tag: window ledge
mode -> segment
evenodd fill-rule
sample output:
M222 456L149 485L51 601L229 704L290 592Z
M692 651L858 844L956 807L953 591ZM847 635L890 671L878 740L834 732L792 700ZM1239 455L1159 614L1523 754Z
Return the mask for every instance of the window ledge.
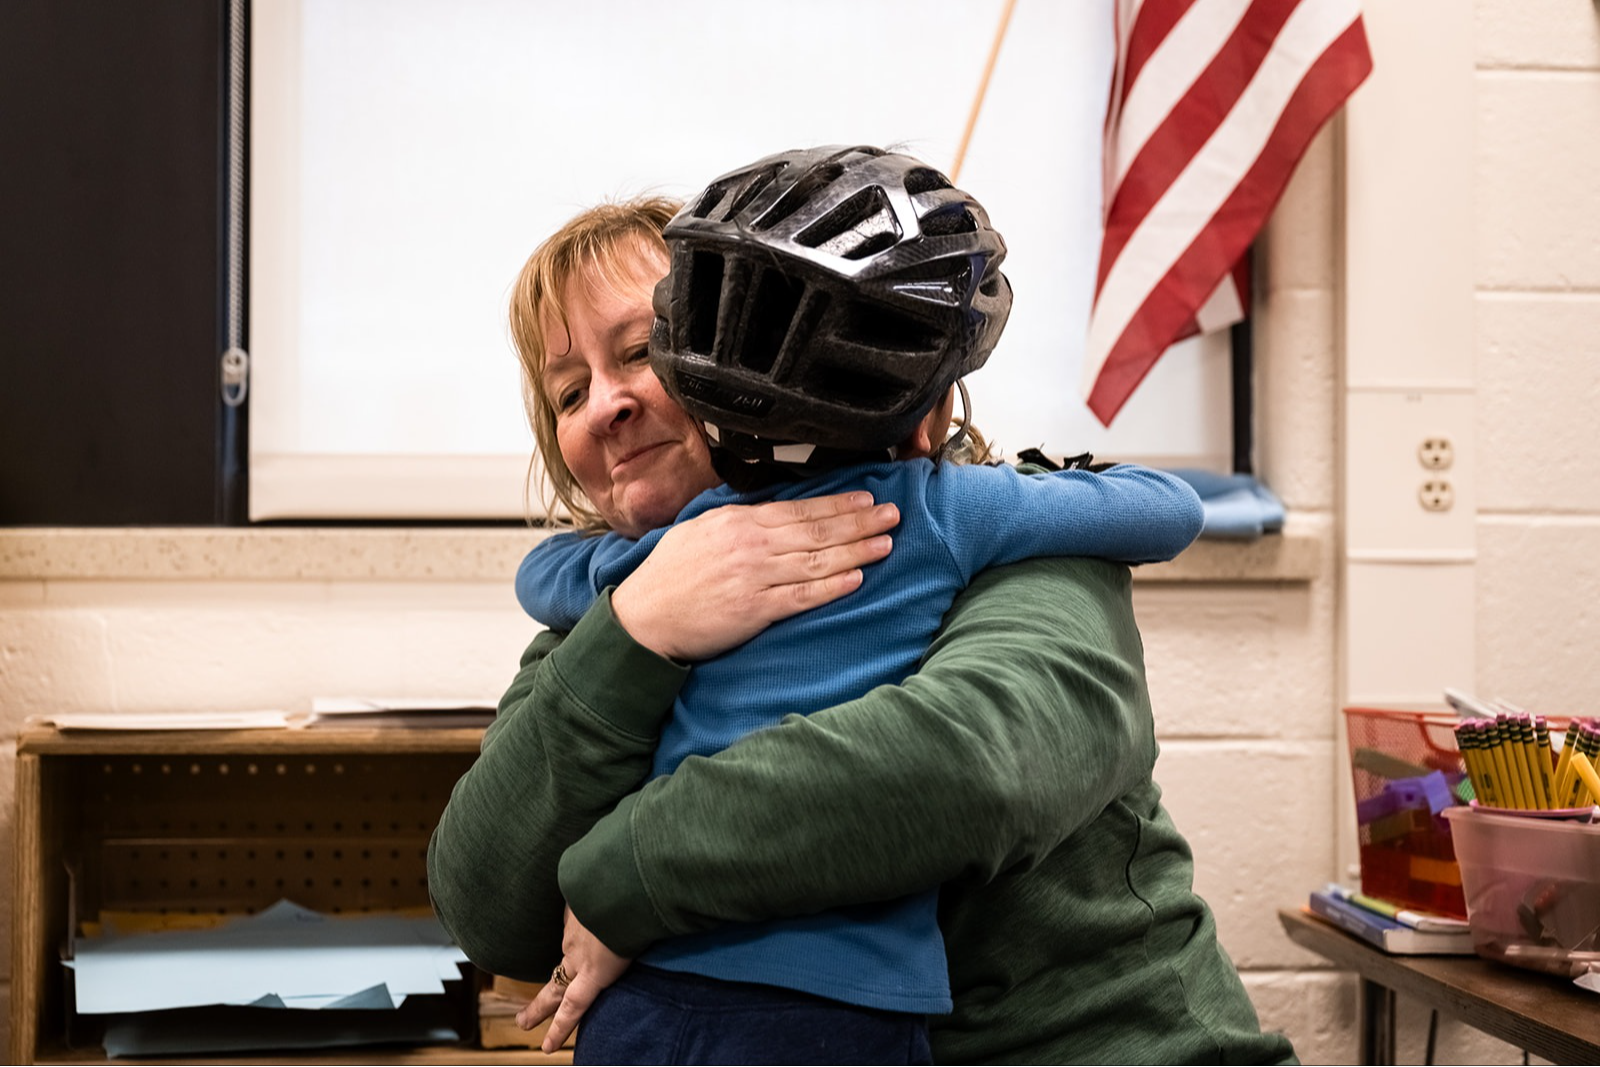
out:
M343 528L339 527L253 528L132 528L0 528L0 580L196 581L209 580L360 581L510 581L522 556L548 532L521 527ZM1283 533L1248 542L1202 540L1171 562L1135 568L1135 580L1165 582L1310 582L1321 574L1326 530L1293 526Z

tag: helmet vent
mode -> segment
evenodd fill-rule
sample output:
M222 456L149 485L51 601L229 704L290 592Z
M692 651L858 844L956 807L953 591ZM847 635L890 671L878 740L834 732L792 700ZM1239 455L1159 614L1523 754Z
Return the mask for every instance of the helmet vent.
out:
M925 217L919 222L923 235L934 236L974 233L979 228L976 220L968 209L962 207L958 210L950 210L938 212Z
M788 163L779 163L755 172L726 212L723 219L732 219L739 215L759 194L773 182L780 173L788 167Z
M882 352L911 353L935 353L941 348L943 341L940 331L929 324L878 305L856 302L849 307L838 327L838 337L847 343Z
M805 289L804 283L771 269L762 272L757 281L737 360L739 364L751 370L762 373L770 371L794 322L795 316Z
M687 343L691 351L703 355L710 355L714 347L724 271L724 258L719 254L695 250L693 254L689 281L688 306Z
M847 405L859 411L885 411L893 408L907 396L909 383L875 373L863 367L824 362L814 366L809 377L808 387L819 399Z
M701 196L692 210L692 217L703 219L709 217L713 209L718 206L727 194L732 183L722 182L710 186Z
M945 189L954 188L945 176L930 168L917 168L908 172L904 179L904 186L908 193L914 196L922 193Z
M838 162L828 162L812 168L798 179L754 224L752 228L758 231L768 230L797 211L843 174L846 168Z
M900 230L882 187L872 186L855 194L801 232L795 238L799 244L832 253L849 260L858 260L894 246L900 236Z

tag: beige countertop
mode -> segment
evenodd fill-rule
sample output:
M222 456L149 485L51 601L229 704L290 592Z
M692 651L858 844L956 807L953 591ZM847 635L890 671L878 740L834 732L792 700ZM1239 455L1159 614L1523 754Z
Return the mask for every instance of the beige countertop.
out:
M0 528L0 580L257 580L508 581L523 555L550 531L523 527L198 527ZM1326 529L1291 519L1284 532L1252 541L1199 540L1172 562L1135 568L1135 580L1178 582L1308 582L1318 577L1324 565Z

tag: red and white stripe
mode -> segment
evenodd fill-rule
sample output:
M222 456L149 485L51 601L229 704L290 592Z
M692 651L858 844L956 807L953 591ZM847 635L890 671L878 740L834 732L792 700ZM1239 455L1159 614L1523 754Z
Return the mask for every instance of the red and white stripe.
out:
M1089 408L1107 426L1164 351L1178 339L1240 321L1247 311L1246 251L1275 205L1312 137L1372 69L1357 0L1116 0L1118 50L1105 132L1105 227L1085 358L1084 389Z

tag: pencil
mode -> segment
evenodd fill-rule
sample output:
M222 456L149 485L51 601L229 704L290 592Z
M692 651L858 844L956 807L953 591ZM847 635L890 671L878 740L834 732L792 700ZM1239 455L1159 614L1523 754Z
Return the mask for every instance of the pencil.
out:
M1571 757L1575 747L1581 720L1573 719L1564 734L1562 747L1554 771L1554 782L1551 801L1558 807L1564 803L1569 781Z
M1552 749L1547 720L1542 716L1537 716L1532 719L1535 747L1535 763L1540 781L1541 794L1546 808L1556 807L1554 788L1552 756Z
M1574 755L1573 764L1577 777L1581 780L1588 797L1585 806L1594 804L1596 799L1600 797L1600 774L1596 773L1595 769L1588 757L1581 751Z
M1471 751L1483 783L1482 796L1483 803L1499 807L1506 806L1503 777L1496 772L1489 749L1489 740L1484 729L1482 720L1475 719L1466 724L1466 733L1470 739Z
M1582 781L1577 775L1575 763L1578 756L1584 755L1591 729L1590 723L1585 720L1575 720L1572 729L1569 733L1572 755L1568 765L1564 787L1559 794L1559 804L1564 807L1575 807L1583 787Z
M1600 755L1600 728L1595 721L1591 720L1585 723L1585 728L1580 734L1580 744L1574 755L1574 787L1571 806L1582 806L1595 803L1600 797L1595 795L1587 780L1582 775L1582 764L1587 763L1592 772L1594 760ZM1586 792L1590 795L1587 801L1583 798ZM1583 761L1578 760L1579 756L1584 757Z
M1488 777L1481 768L1475 734L1470 722L1462 721L1453 728L1458 748L1475 796L1483 805L1494 805Z
M1517 714L1513 719L1528 772L1531 786L1530 795L1534 808L1542 810L1553 806L1550 801L1546 784L1547 772L1541 768L1537 739L1531 716L1524 714Z
M1511 793L1511 807L1524 810L1531 808L1528 785L1525 781L1526 769L1512 743L1511 726L1506 716L1502 714L1489 721L1493 724L1489 728L1494 739L1497 766L1504 765L1503 773Z
M1499 806L1513 808L1517 807L1514 783L1508 771L1502 751L1498 743L1497 728L1492 719L1479 719L1478 724L1480 744L1485 754L1486 760L1493 769L1496 778Z

